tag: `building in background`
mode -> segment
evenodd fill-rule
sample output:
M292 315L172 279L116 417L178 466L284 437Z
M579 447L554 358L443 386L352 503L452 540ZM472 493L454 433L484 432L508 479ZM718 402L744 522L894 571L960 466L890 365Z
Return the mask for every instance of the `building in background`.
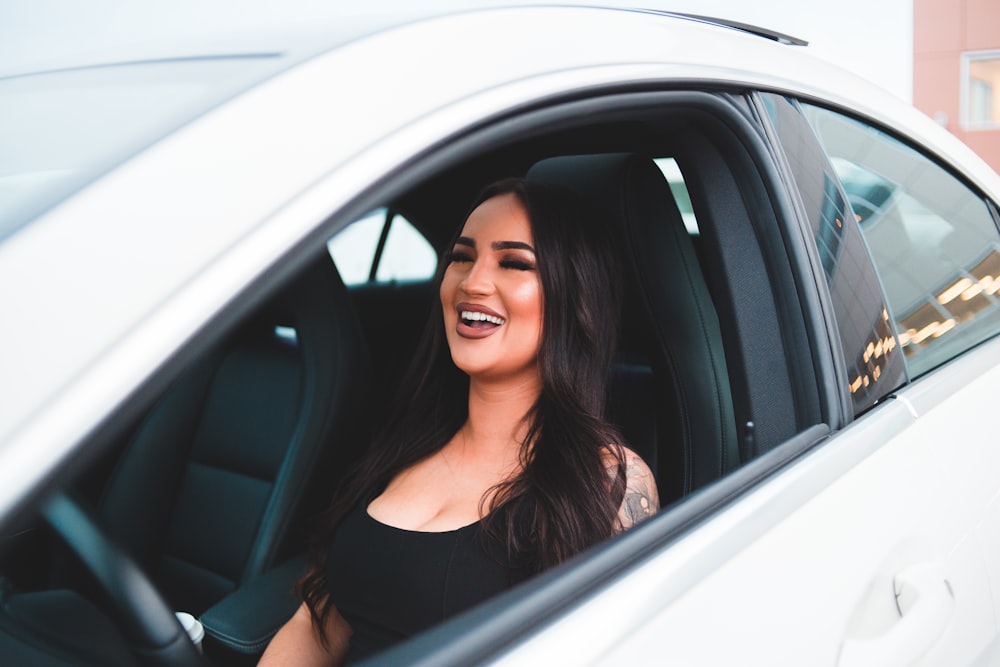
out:
M913 104L934 118L967 144L1000 173L1000 2L996 0L914 0L913 15L914 52L913 67Z

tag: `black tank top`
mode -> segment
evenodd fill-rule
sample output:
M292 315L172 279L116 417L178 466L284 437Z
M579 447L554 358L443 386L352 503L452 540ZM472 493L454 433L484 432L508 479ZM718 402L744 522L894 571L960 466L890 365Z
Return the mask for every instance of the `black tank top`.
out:
M332 602L352 628L348 661L361 659L430 627L508 588L526 577L507 562L505 549L487 547L479 522L452 531L438 532L409 531L381 523L367 514L367 503L362 503L345 517L330 543L327 562L327 579Z

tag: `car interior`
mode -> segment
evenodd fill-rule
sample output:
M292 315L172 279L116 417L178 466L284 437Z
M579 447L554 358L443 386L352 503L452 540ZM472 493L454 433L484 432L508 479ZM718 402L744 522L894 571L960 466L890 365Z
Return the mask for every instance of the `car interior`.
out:
M93 437L39 500L39 516L0 534L0 653L16 664L220 664L254 664L275 631L298 605L291 588L303 567L310 522L325 507L338 480L360 454L414 348L436 290L432 279L345 284L325 247L310 238L287 262L295 275L250 286L239 305L208 326ZM787 213L775 195L773 167L754 123L754 108L739 95L661 90L565 101L498 120L405 165L358 201L354 211L334 213L323 228L335 235L363 211L380 207L404 217L441 253L478 189L502 176L519 175L571 189L603 211L618 235L626 272L620 343L609 396L609 418L657 476L664 519L660 528L644 528L647 547L674 539L693 520L688 499L699 496L702 515L734 494L735 472L776 451L800 433L816 440L833 419L811 350L813 322L795 287L798 261L779 222ZM203 656L195 655L171 612L188 611L204 624ZM657 160L675 160L684 184L669 183ZM681 212L688 199L698 226L693 232ZM612 571L628 561L599 553ZM762 476L779 464L771 458L751 474Z

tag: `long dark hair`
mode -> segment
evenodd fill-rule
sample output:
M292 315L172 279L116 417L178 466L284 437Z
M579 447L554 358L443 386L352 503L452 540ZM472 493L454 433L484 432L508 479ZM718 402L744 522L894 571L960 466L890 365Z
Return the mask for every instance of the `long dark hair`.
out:
M494 488L482 525L484 538L505 546L512 564L526 573L538 572L562 561L618 531L617 516L626 485L621 436L604 420L606 390L616 346L620 297L620 269L609 219L602 219L568 192L515 177L488 185L475 200L469 212L492 197L513 193L526 209L531 225L543 298L543 324L538 363L543 388L528 415L529 432L520 449L521 473ZM387 419L358 468L344 478L317 538L315 563L298 586L318 629L323 629L330 607L326 576L325 547L337 525L350 510L383 488L401 471L442 449L467 421L469 378L453 364L444 331L441 302L437 298L412 363L404 377ZM439 286L446 266L443 261L435 281Z

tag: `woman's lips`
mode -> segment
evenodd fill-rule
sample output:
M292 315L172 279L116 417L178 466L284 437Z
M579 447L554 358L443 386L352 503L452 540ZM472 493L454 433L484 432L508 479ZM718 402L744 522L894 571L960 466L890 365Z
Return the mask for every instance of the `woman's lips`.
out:
M464 338L478 339L490 336L506 323L505 319L495 311L485 306L463 302L456 305L457 319L456 332Z

